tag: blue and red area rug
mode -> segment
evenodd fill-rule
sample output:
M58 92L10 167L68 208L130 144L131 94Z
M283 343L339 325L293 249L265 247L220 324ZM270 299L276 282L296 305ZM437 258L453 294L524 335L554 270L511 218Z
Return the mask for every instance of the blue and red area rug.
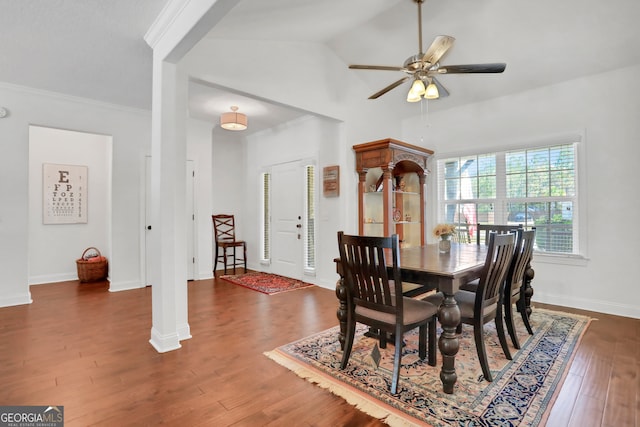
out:
M298 280L273 274L260 272L250 272L245 274L235 275L225 275L220 278L231 283L270 295L310 287L315 285Z
M483 379L474 344L472 327L464 325L456 361L457 381L453 395L444 394L439 376L442 362L438 352L438 367L432 367L419 359L417 329L406 334L398 394L390 395L389 390L393 365L393 344L379 350L382 355L378 368L370 355L378 341L364 336L367 328L358 324L356 339L348 365L343 371L339 369L342 353L338 341L338 326L264 353L269 357L302 377L342 397L352 405L390 425L406 426L427 425L436 427L489 426L543 426L570 366L576 349L590 322L590 318L566 313L535 309L530 318L535 335L529 336L520 321L518 333L522 349L511 349L513 360L508 362L501 350L493 322L485 326L487 351L494 382L488 382Z

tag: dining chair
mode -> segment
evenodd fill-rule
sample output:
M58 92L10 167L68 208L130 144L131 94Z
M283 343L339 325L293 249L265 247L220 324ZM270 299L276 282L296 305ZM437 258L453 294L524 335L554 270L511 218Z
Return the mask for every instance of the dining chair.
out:
M419 327L419 337L418 354L422 361L428 355L428 365L436 366L436 318L438 307L428 302L414 299L403 296L399 260L399 240L397 234L387 237L379 237L346 235L340 230L338 237L340 261L344 271L344 276L347 292L347 325L343 354L340 369L347 367L355 336L355 327L357 322L367 325L383 334L391 334L394 339L394 364L390 390L393 395L397 393L403 346L404 333ZM384 338L381 342L381 347L387 346Z
M456 230L453 236L453 241L457 243L461 243L466 244L471 243L471 236L469 230L469 226L466 222L463 224L459 224L456 228Z
M525 289L524 282L526 269L532 259L535 236L535 228L529 231L518 229L513 260L506 278L504 289L503 301L504 305L504 319L513 344L516 349L520 349L520 344L515 329L513 307L515 303L521 315L524 324L529 334L533 334L525 304Z
M245 274L247 270L246 263L246 242L241 240L236 240L235 227L235 220L234 215L224 214L212 215L212 219L214 228L215 250L214 263L214 278L218 263L222 262L224 267L224 273L226 276L228 267L232 265L234 274L237 266L243 266ZM242 258L237 258L236 251L237 248L242 248L243 253Z
M487 358L484 338L484 325L490 321L494 321L501 346L506 358L510 360L512 359L507 343L502 318L502 295L504 291L505 278L513 258L515 242L515 237L514 233L499 234L490 231L487 253L483 269L475 291L459 290L454 296L460 311L461 319L457 329L459 335L462 331L462 324L473 325L475 346L484 377L488 381L493 381ZM439 292L426 297L425 300L439 306L444 299L444 295Z
M488 238L490 232L495 232L501 234L512 232L514 230L523 228L523 224L506 225L500 224L485 224L478 223L476 226L476 242L478 245L483 244L488 244Z
M494 232L498 234L502 234L511 232L515 234L517 229L523 229L523 224L511 225L489 224L484 224L478 223L476 226L476 243L479 245L488 244L489 240L489 233ZM460 289L463 290L475 292L479 283L479 279L474 280L460 285Z

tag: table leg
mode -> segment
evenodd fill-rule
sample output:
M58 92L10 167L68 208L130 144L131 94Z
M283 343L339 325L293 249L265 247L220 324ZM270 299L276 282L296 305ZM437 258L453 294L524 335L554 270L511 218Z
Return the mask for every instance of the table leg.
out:
M339 301L339 306L336 313L340 325L339 340L341 349L344 350L345 339L347 320L347 293L343 277L340 277L336 284L336 295Z
M443 391L448 394L452 394L455 382L457 381L457 375L455 371L455 357L459 349L459 340L456 333L456 329L460 322L461 317L459 308L453 294L445 293L445 298L439 309L438 317L443 330L440 336L438 345L442 355L443 361L440 377L443 384Z
M532 311L531 306L531 300L534 293L531 283L535 275L535 271L529 264L525 271L524 280L525 292L524 290L526 312L527 316L530 316Z

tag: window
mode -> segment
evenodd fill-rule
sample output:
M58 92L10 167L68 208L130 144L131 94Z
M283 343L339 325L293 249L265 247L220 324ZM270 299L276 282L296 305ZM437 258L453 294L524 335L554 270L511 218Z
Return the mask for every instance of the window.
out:
M271 232L270 227L270 173L262 173L262 226L261 230L262 230L261 242L262 254L261 258L263 263L268 263L270 260L270 236Z
M304 266L305 270L315 270L315 168L312 164L305 167L305 186L306 190L305 195L305 235L305 247Z
M523 225L527 227L536 227L536 250L551 253L576 255L580 253L578 226L577 146L576 142L507 151L448 158L437 161L438 179L438 222L455 223L460 230L468 230L472 241L475 237L475 223Z

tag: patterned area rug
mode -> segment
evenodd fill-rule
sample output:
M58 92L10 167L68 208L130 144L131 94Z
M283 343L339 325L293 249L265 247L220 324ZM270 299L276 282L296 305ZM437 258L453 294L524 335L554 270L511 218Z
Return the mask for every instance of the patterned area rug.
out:
M238 285L270 295L299 289L309 287L315 285L298 280L268 273L258 272L251 272L238 275L225 275L220 277L223 279L234 284Z
M499 344L493 321L485 326L487 352L494 381L490 383L484 380L475 350L472 327L464 325L456 361L458 380L452 395L444 394L439 376L442 362L438 351L438 367L432 367L419 359L417 329L404 335L406 344L403 355L400 381L397 395L390 395L389 390L393 365L393 344L388 344L386 349L379 349L382 355L378 369L370 356L378 341L364 336L367 328L358 324L356 336L348 366L343 371L339 369L342 353L337 340L339 329L335 327L281 347L265 354L302 377L329 390L365 412L391 425L472 426L543 426L567 372L575 351L590 321L587 317L535 308L530 319L535 335L528 335L520 319L518 334L522 349L511 349L513 361L506 360Z

